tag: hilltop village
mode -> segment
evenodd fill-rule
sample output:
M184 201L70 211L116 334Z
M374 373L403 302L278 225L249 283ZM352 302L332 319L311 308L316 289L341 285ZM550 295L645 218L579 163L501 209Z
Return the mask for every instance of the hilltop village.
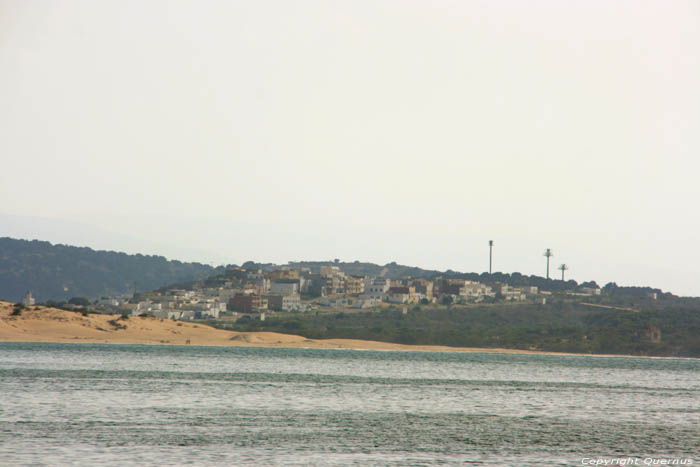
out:
M443 305L506 301L545 303L551 292L539 290L535 286L515 287L497 282L484 283L462 279L439 276L430 279L407 277L396 279L363 275L346 274L337 266L327 265L315 269L284 267L270 271L230 266L222 273L204 280L144 293L137 293L127 299L103 297L93 302L78 299L72 300L66 305L98 312L120 313L135 316L146 315L164 319L187 320L235 320L242 316L258 315L263 320L267 314L331 309L373 311L392 305L439 304ZM582 295L600 295L600 289L596 287L580 287L571 293ZM25 300L26 305L34 304L30 294Z
M679 297L648 287L622 287L610 282L600 289L594 281L579 284L572 280L552 279L515 273L469 273L429 271L390 263L383 266L356 262L335 262L299 262L280 265L249 262L219 268L209 278L190 280L146 292L100 298L74 297L67 302L42 301L43 306L75 311L87 320L94 313L109 315L106 324L92 323L108 335L135 328L144 319L152 323L178 321L178 327L207 325L218 329L247 333L264 332L296 335L303 339L349 339L411 345L436 345L454 347L493 348L582 353L671 356L700 356L700 343L698 339L700 299ZM32 293L27 293L22 304L15 304L10 319L19 317L25 309L29 320L40 309ZM170 339L161 337L161 343L169 343Z

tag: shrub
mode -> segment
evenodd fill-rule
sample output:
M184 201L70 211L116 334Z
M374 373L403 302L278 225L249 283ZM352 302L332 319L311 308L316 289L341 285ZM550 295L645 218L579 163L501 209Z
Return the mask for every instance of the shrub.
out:
M72 297L69 301L68 303L72 305L81 306L82 306L86 307L90 305L89 299L85 297Z
M117 319L113 319L109 321L108 322L108 323L118 330L121 329L126 329L127 327L128 326L121 324Z

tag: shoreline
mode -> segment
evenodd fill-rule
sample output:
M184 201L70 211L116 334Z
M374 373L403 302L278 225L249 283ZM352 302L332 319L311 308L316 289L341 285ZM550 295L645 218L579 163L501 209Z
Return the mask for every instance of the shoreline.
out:
M643 358L690 358L686 357L663 357L607 354L592 354L497 348L453 347L438 345L412 345L353 339L309 339L302 336L269 332L243 332L222 330L198 323L173 321L159 318L133 317L122 319L120 315L108 315L92 314L85 316L78 312L45 307L32 307L24 310L20 316L11 316L13 303L0 302L0 342L35 343L67 343L192 346L223 347L256 347L317 349L434 352L451 353L489 353L523 355L576 356Z
M75 340L71 341L56 341L36 340L32 341L12 340L0 340L0 344L55 344L126 345L161 346L192 348L196 347L213 348L229 347L236 348L268 348L314 350L359 351L392 352L456 353L485 353L507 355L528 355L607 358L633 358L687 360L695 361L699 359L692 357L652 356L617 354L597 354L571 353L547 351L533 351L517 349L493 348L475 348L440 346L416 346L387 343L379 341L361 341L371 343L403 346L407 348L392 349L386 348L369 348L338 346L339 347L297 346L273 345L260 344L246 345L187 344L140 342L119 342ZM446 349L430 350L415 347L443 347ZM344 339L333 339L333 341L341 341ZM314 341L323 343L324 339Z

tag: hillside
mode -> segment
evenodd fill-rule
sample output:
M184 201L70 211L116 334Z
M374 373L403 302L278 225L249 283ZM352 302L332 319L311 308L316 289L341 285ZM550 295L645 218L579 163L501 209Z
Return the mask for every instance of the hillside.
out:
M547 304L521 303L478 304L465 306L418 305L409 306L405 315L399 306L390 306L379 311L346 310L328 313L282 313L272 316L263 321L247 316L233 323L208 322L222 328L247 332L290 332L312 339L359 339L413 345L440 345L460 347L501 348L555 352L595 354L613 354L678 357L700 357L700 299L634 300L603 296L584 300L563 295L553 297ZM630 306L635 308L623 309L611 304Z
M16 302L30 289L36 299L43 302L49 300L63 300L77 296L93 298L106 295L129 295L135 292L151 290L170 284L204 278L214 273L215 269L208 265L170 261L160 256L131 255L112 251L96 251L89 248L70 246L34 240L30 241L0 237L0 298Z

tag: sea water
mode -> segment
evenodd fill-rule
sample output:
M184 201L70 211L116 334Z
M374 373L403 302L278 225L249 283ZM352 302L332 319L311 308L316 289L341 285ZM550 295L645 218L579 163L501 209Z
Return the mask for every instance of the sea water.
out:
M139 465L597 465L665 465L700 464L700 360L685 359L459 353L81 344L0 343L0 465Z

